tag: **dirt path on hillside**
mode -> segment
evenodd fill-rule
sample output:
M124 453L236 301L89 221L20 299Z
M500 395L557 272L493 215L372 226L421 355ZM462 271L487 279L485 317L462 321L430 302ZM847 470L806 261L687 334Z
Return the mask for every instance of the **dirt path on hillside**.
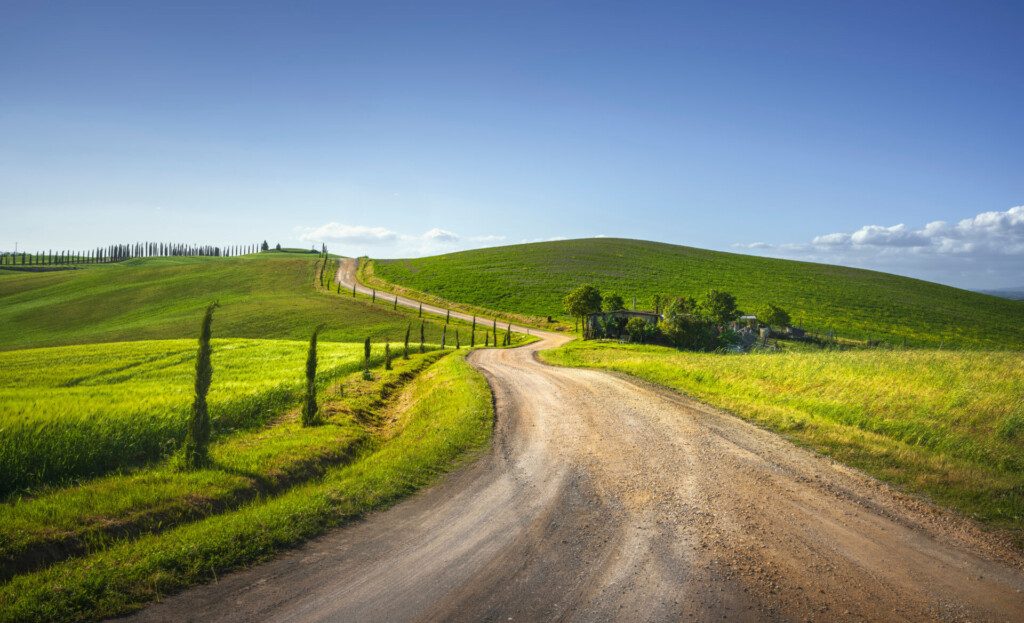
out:
M600 371L554 368L537 362L535 351L564 343L565 336L543 335L543 341L516 349L474 351L469 360L487 376L495 395L498 416L492 451L484 458L398 506L316 540L273 561L170 598L135 617L139 621L677 621L681 620L802 621L1021 621L1024 617L1024 559L994 542L970 522L893 491L874 480L801 449L759 428L670 392Z

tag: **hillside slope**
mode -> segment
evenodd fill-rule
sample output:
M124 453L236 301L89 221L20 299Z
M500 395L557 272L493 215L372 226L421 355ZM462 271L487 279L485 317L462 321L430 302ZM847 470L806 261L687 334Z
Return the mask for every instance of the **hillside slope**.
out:
M922 345L1020 349L1024 346L1024 306L1004 299L914 279L860 269L726 253L660 243L624 239L596 238L506 246L414 259L373 261L372 272L381 279L449 300L509 312L565 318L561 302L565 293L580 283L593 283L606 292L618 292L630 304L636 295L638 308L652 308L654 295L699 295L712 287L734 293L742 309L755 313L768 302L786 307L797 324L820 332L833 329L838 336Z
M217 337L281 338L306 340L314 326L325 324L325 341L361 341L365 338L401 340L409 321L416 322L415 313L394 311L381 299L375 307L346 295L315 290L317 255L275 253L231 258L184 257L136 259L117 264L90 266L80 270L37 273L0 271L0 350L54 345L156 339L194 338L205 306L212 301L220 302L213 327ZM426 330L428 342L439 340L440 324L436 322Z

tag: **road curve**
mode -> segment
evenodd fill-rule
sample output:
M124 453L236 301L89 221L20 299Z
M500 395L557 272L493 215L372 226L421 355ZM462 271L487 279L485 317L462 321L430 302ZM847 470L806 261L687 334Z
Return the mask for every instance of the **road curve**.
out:
M132 617L139 621L676 621L680 620L803 621L1021 621L1024 617L1024 559L966 520L899 493L871 478L804 450L743 421L670 392L600 371L548 367L536 361L535 351L561 344L568 338L543 333L541 341L518 349L474 351L469 360L487 376L495 395L497 419L492 450L485 457L390 510L331 533L267 563L174 596Z

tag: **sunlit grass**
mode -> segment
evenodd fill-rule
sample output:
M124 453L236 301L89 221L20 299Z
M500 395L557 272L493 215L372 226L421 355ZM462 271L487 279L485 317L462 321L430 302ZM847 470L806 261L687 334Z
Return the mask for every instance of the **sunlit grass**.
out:
M58 564L40 571L17 576L0 587L0 621L74 621L93 620L131 611L156 598L195 583L209 580L228 570L269 558L275 552L369 511L390 504L471 456L473 451L484 447L490 436L493 414L489 388L482 377L458 355L445 357L410 384L384 419L391 424L389 436L366 448L361 456L347 466L328 469L323 479L293 488L274 498L256 500L238 509L132 541L125 541L91 555Z
M653 296L698 295L713 287L733 293L742 309L757 314L766 303L776 303L790 312L795 323L822 333L831 329L839 336L921 346L960 346L1005 349L1024 347L1024 302L1012 301L904 277L859 269L725 253L645 241L595 238L489 248L407 260L374 260L370 271L380 279L458 303L530 316L540 323L549 315L567 321L561 300L574 286L590 282L605 292L618 292L631 308L634 295L640 309L653 309Z

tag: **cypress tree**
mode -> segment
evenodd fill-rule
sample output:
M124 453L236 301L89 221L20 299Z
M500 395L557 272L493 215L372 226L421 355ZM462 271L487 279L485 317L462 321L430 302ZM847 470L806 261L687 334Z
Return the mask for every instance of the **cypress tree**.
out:
M352 296L355 297L356 295L356 284L353 284L352 289Z
M489 332L485 332L485 347L489 347L490 345L489 341L490 337L490 333Z
M457 350L461 348L459 331L456 329L455 337L456 339L456 348Z
M211 337L213 313L218 303L212 303L207 308L202 322L196 366L194 390L194 401L183 447L184 463L187 468L194 469L204 465L208 459L208 447L211 433L210 421L206 398L212 380L211 349L210 341Z
M403 359L409 360L409 343L411 328L411 322L409 322L405 333Z
M337 293L340 294L340 281L337 285Z
M376 295L376 291L374 288L372 291L372 303L375 303Z
M442 330L441 345L441 350L445 349L446 341L447 324L445 325L444 325Z
M505 334L504 343L505 346L510 346L511 342L511 325L509 324Z
M446 310L446 326L450 321L450 309L448 310Z
M371 345L370 337L367 337L364 342L364 366L363 377L366 381L371 379L370 371L370 367Z
M472 321L471 334L471 341L470 348L475 347L475 336L476 322L476 318L474 314Z
M497 330L496 327L496 319L493 319L492 323L493 337L493 343L496 348L498 344Z
M423 306L421 301L419 304L419 317L422 318L423 314Z
M421 354L425 352L425 348L424 344L425 340L425 322L421 320L420 332L419 349Z
M398 298L396 294L394 301L393 310L397 310Z
M386 342L385 347L385 370L392 370L392 363L390 346L389 342Z
M318 335L322 327L318 325L311 335L307 357L305 375L306 373L306 385L301 418L302 426L311 426L318 423L318 407L316 395L316 386L315 384L318 360L317 359L317 349Z

